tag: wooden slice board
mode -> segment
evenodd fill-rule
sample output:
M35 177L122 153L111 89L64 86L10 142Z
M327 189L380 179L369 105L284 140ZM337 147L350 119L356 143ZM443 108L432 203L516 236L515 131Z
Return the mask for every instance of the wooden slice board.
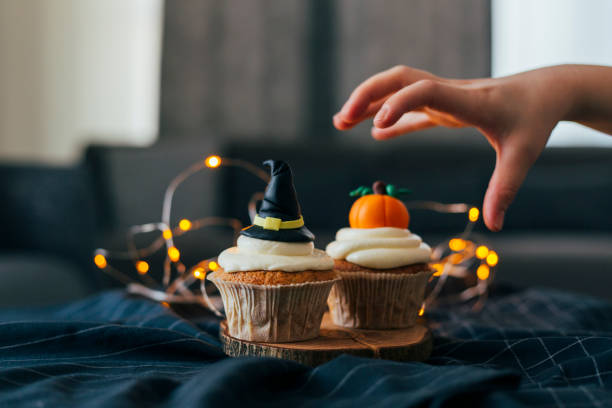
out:
M224 351L227 355L235 357L242 356L249 356L272 357L293 360L306 365L315 366L322 364L342 354L349 354L366 357L403 361L422 361L427 359L431 353L433 341L430 330L425 326L421 324L405 329L377 330L350 329L337 326L333 324L328 312L324 314L319 337L311 340L289 343L262 343L239 340L228 335L226 321L221 322L220 337Z

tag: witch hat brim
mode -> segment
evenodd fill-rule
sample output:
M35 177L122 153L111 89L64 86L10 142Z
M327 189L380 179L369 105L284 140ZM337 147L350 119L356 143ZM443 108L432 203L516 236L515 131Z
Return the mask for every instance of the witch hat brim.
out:
M314 236L310 230L305 226L295 229L266 230L262 227L256 225L252 225L245 228L241 231L241 235L248 236L248 237L266 240L284 242L311 242L314 240Z
M291 169L285 162L278 160L267 160L263 164L269 167L271 172L271 178L265 191L263 200L256 217L252 225L242 230L241 234L249 237L266 240L286 242L310 242L314 240L314 236L304 225L300 207L294 185Z

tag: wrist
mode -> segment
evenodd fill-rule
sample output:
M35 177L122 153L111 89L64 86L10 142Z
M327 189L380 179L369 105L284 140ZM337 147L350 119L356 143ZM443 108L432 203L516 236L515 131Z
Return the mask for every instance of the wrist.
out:
M562 108L560 120L567 121L579 122L584 119L585 112L588 110L589 100L589 87L583 71L584 67L576 65L562 65L555 68L562 72L555 81L557 86L562 86L564 88L564 98L565 102Z

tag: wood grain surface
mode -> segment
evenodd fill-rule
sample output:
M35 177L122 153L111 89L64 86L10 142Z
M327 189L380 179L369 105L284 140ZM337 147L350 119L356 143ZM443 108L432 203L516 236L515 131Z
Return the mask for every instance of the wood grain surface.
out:
M292 360L310 366L316 366L324 363L342 354L348 354L366 357L386 359L400 361L423 361L429 357L432 347L432 338L430 330L424 324L418 324L410 328L389 330L369 330L351 329L335 326L332 322L329 313L325 313L321 327L320 336L311 340L289 343L260 343L239 340L228 335L225 321L221 322L220 337L225 353L230 356L249 356L272 357Z

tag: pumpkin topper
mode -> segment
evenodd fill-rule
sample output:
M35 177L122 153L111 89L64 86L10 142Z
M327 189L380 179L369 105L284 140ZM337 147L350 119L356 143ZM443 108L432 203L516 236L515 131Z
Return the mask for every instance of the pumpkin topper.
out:
M410 218L408 210L402 201L396 197L402 194L406 194L412 192L404 188L399 188L391 184L387 184L381 181L377 181L373 183L372 188L361 186L349 194L352 196L362 196L354 202L349 213L349 223L352 228L369 228L392 227L405 229L408 228Z

